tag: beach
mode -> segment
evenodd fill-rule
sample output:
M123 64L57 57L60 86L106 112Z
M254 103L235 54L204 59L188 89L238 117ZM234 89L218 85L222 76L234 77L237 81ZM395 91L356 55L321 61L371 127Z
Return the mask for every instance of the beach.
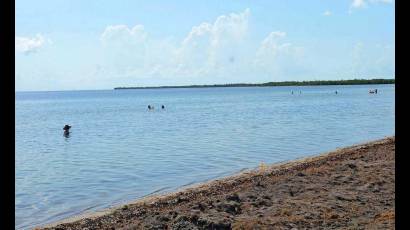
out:
M89 215L74 217L38 229L313 229L341 228L346 229L394 229L395 217L395 136L379 140L336 150L315 156L273 165L261 164L258 168L220 179L197 185L172 193L147 197L120 207Z

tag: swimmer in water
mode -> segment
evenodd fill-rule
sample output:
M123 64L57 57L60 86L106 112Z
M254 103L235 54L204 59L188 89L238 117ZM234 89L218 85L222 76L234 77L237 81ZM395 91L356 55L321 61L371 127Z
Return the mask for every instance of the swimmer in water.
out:
M66 124L63 129L64 131L64 136L68 136L70 133L69 129L72 127Z

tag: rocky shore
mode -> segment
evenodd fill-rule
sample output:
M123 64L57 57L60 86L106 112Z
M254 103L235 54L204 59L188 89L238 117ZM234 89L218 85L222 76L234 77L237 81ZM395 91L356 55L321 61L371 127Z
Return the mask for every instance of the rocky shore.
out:
M360 145L344 148L317 156L275 165L262 165L257 169L200 185L170 194L146 198L102 214L61 222L40 229L230 229L394 229L395 219L395 136Z

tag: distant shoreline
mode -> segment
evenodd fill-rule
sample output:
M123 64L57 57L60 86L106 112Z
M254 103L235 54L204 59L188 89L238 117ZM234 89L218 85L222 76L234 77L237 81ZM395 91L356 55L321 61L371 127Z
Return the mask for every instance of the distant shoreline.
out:
M259 87L282 86L309 86L332 85L360 85L383 84L395 84L395 79L354 79L352 80L329 80L307 81L293 81L273 82L261 83L257 84L247 83L218 84L208 85L196 85L174 86L162 86L140 87L115 87L114 90L131 89L152 89L175 88L203 88L226 87Z

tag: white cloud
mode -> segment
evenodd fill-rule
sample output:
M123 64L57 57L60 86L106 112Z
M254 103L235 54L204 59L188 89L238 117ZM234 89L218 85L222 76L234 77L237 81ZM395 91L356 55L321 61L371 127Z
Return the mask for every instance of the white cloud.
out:
M303 49L281 40L286 40L286 33L282 31L273 31L259 44L252 41L249 37L250 33L249 26L250 10L246 9L242 12L223 15L216 18L214 22L204 22L194 26L180 42L168 39L156 40L149 37L141 24L130 28L124 25L116 25L108 26L102 34L100 38L104 48L103 55L106 62L101 64L111 76L115 75L119 79L131 78L147 82L148 78L153 78L165 80L170 79L174 82L202 82L212 78L212 82L236 82L239 76L253 76L256 72L267 75L272 73L272 65L278 71L282 65L286 66L285 62L295 60L303 53Z
M274 31L269 34L260 44L260 46L253 61L256 70L263 70L264 73L276 78L281 77L290 73L295 74L295 69L301 69L301 65L300 61L303 61L304 51L303 47L296 46L291 43L282 41L286 38L286 33L281 31Z
M177 51L177 65L176 74L196 76L201 76L213 74L219 75L226 74L230 71L234 71L238 63L235 63L238 59L240 55L243 55L243 45L247 37L249 24L250 10L247 9L240 13L232 13L228 15L219 16L214 23L205 22L198 26L194 26L185 38Z
M219 16L213 23L205 22L193 27L179 43L165 39L161 40L156 40L149 38L142 25L138 25L131 28L124 25L112 25L107 27L101 35L100 39L104 48L106 62L104 66L110 66L111 69L117 69L120 75L127 75L139 77L148 76L175 78L188 78L203 77L213 75L229 75L228 72L234 72L240 64L243 58L248 31L250 12L251 10L247 9L242 12Z
M328 10L325 11L325 13L324 11L322 15L325 16L331 16L332 14L332 12Z
M350 6L349 13L352 13L352 9L364 8L368 6L370 2L370 4L375 4L380 3L389 4L393 3L393 0L353 0Z
M286 32L279 31L276 31L272 32L267 36L262 43L266 43L267 42L276 40L280 38L282 38L286 36Z
M37 34L36 36L31 38L29 37L22 37L16 36L15 39L15 50L22 53L27 54L33 53L37 51L47 43L51 43L51 40L46 40L41 34Z
M365 0L353 0L352 4L351 2L351 7L354 8L362 8L366 6L366 4Z
M282 42L286 37L286 33L281 31L273 31L261 42L256 54L257 58L255 60L261 63L267 63L272 64L278 56L283 55L287 55L295 57L300 57L298 56L303 55L303 51L302 47L295 46L291 43L287 42Z
M129 26L123 25L116 25L112 26L107 26L100 38L103 43L104 44L116 42L124 43L125 42L137 43L144 42L147 36L146 32L144 30L144 26L142 25L137 25L132 28L127 27Z

